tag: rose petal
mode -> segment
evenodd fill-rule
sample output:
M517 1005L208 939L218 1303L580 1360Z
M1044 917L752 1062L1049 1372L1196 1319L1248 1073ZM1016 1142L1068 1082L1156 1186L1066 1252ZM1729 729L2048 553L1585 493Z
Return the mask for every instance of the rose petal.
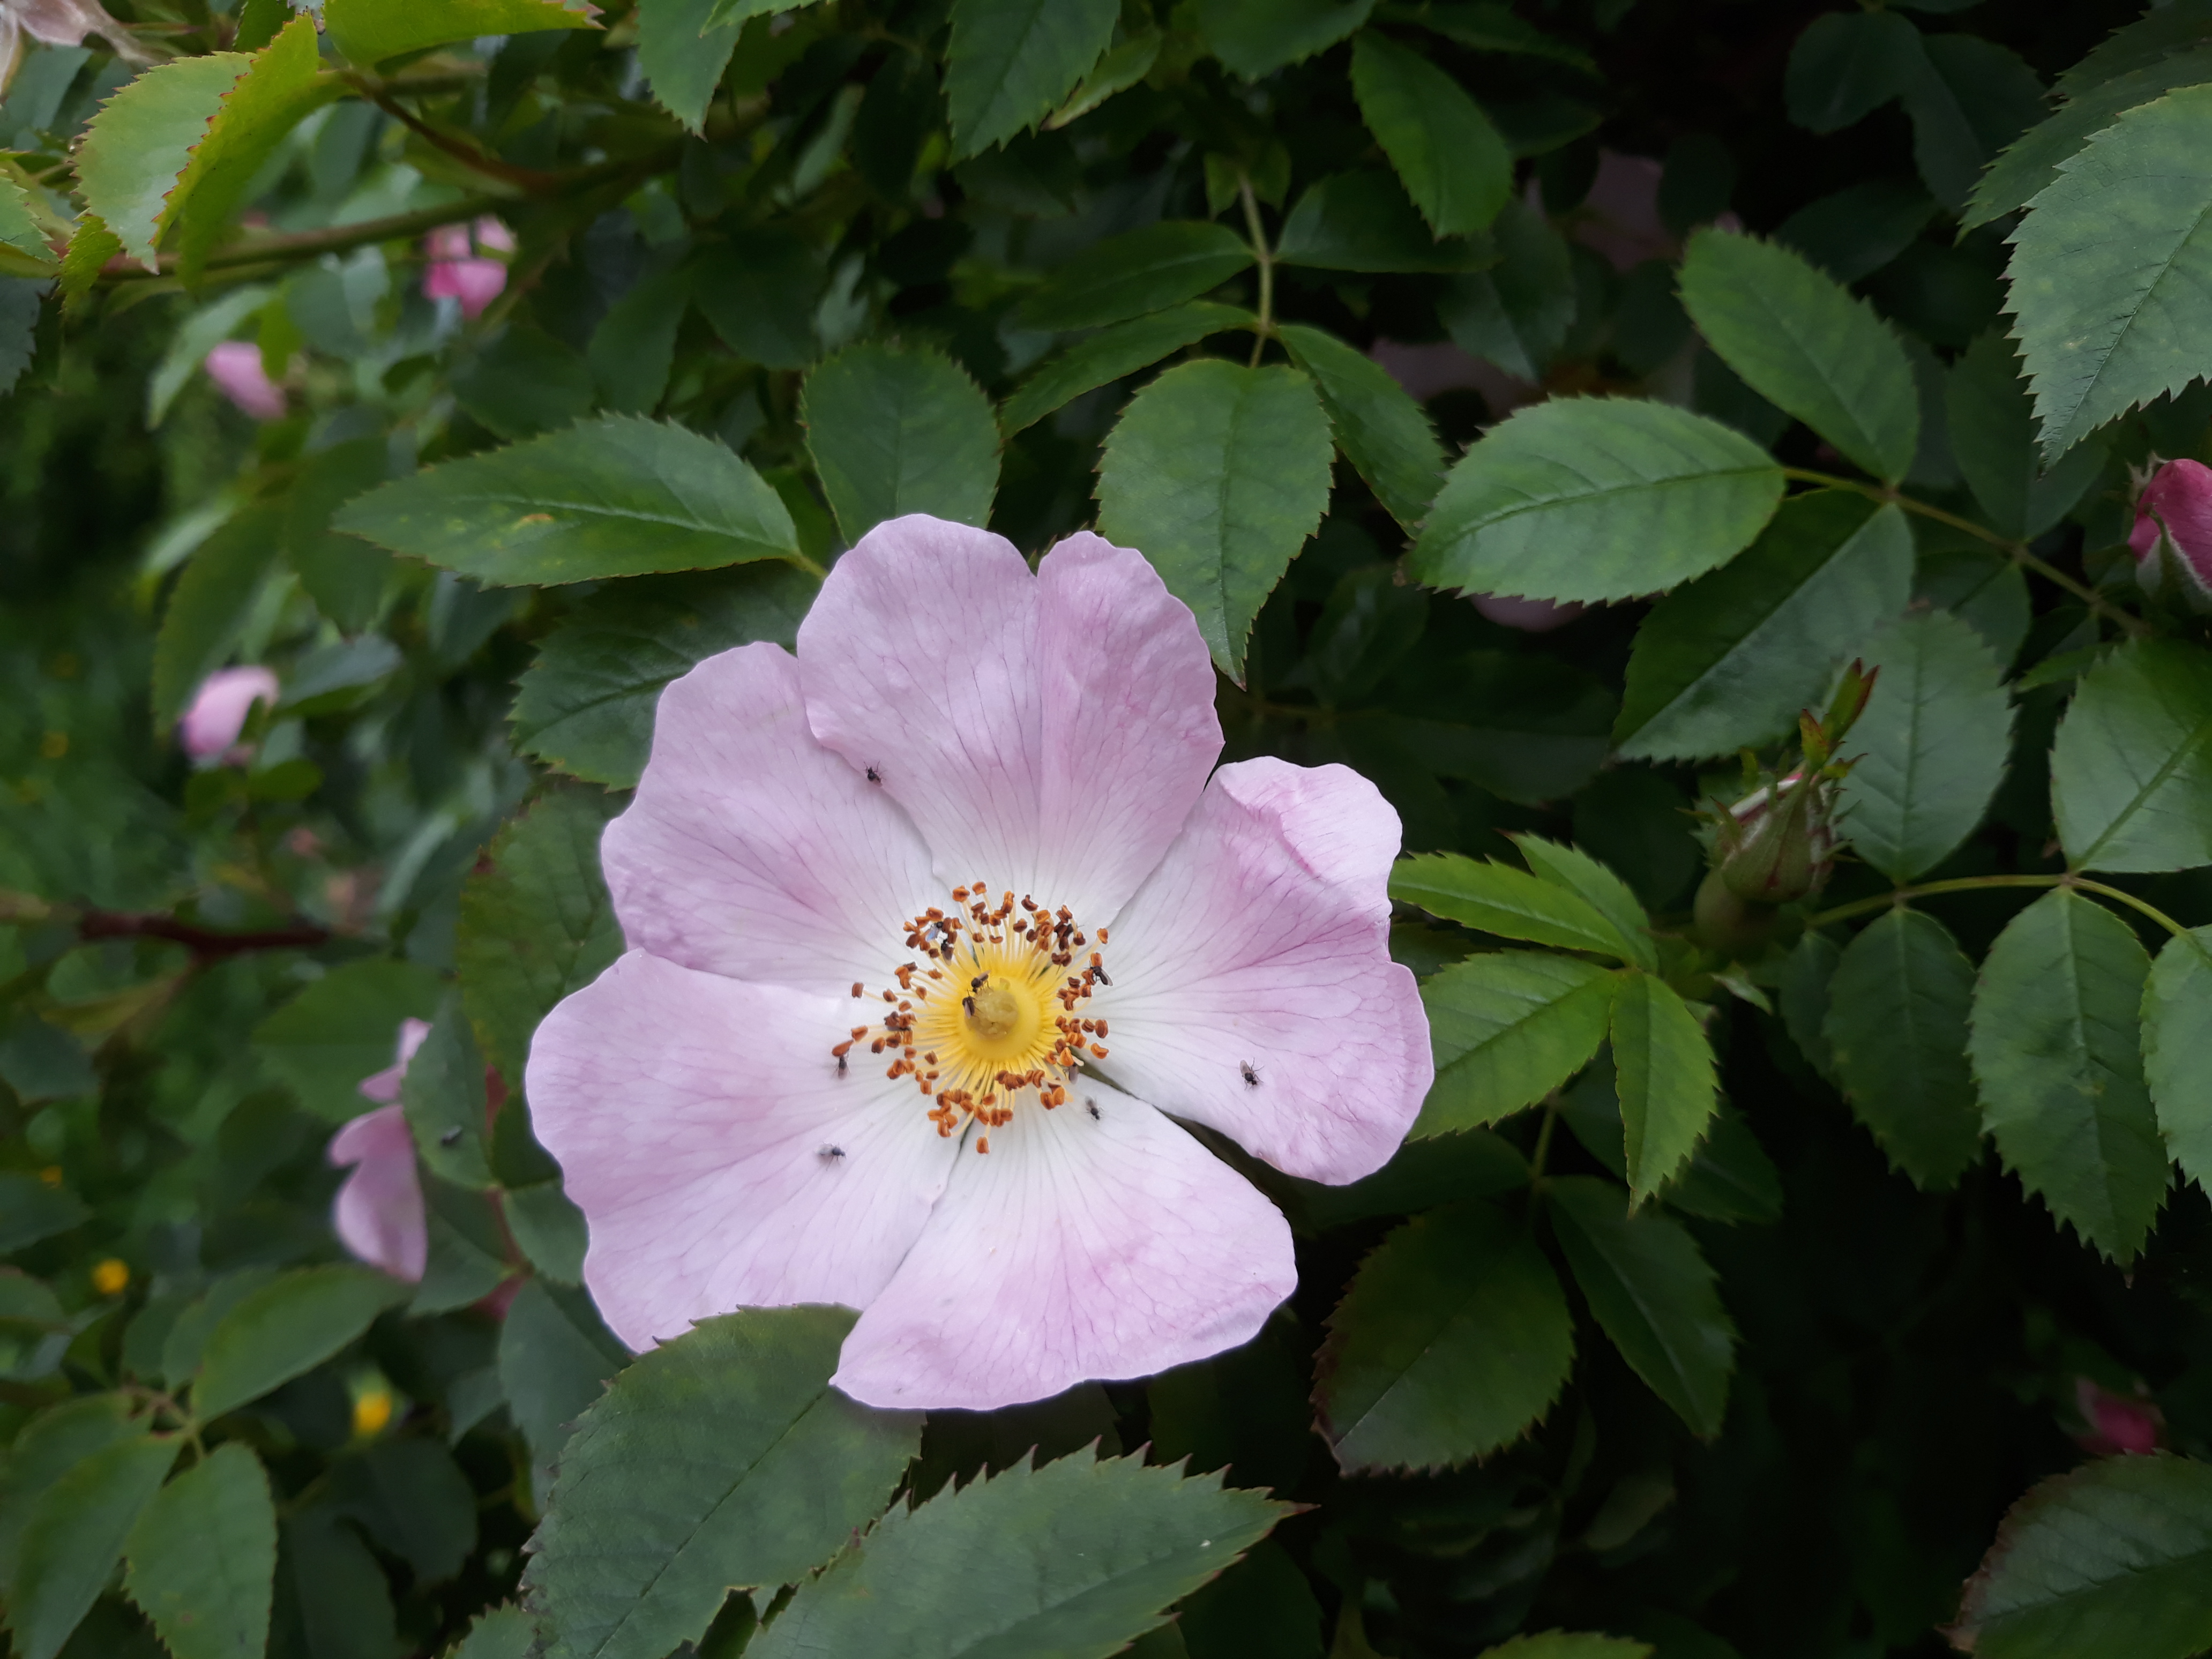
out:
M256 702L276 703L280 692L278 678L267 667L251 665L219 669L202 682L178 722L178 737L186 753L198 761L210 761L225 756L237 742Z
M907 1260L848 1334L833 1383L869 1406L987 1409L1050 1396L1085 1379L1141 1377L1246 1342L1297 1285L1291 1231L1273 1206L1176 1125L1140 1102L1093 1083L1051 1113L1030 1108L990 1133L988 1154L965 1147L947 1191Z
M759 642L708 658L667 688L659 700L652 754L632 805L605 831L602 863L629 944L696 969L842 994L855 980L878 988L900 960L901 925L940 893L925 848L896 805L812 737L799 693L799 666L778 646Z
M1181 826L1220 746L1209 662L1194 621L1139 555L1085 535L1055 548L1034 580L1012 544L986 532L915 514L877 526L836 565L798 635L801 677L815 734L858 768L873 768L928 842L944 887L978 879L1071 908L1086 921L1111 915L1143 878Z
M1426 1023L1413 974L1388 957L1388 876L1401 841L1397 816L1367 781L1340 765L1305 769L1267 757L1223 767L1164 863L1112 925L1105 960L1114 980L1086 1008L1109 1018L1107 1073L1163 1109L1223 1131L1261 1158L1293 1175L1338 1184L1370 1174L1390 1157L1417 1114L1434 1074Z
M333 1200L333 1225L341 1243L356 1258L409 1281L420 1281L426 1268L428 1244L424 1201L416 1164L413 1141L401 1108L395 1103L368 1113L345 1124L331 1140L326 1155L333 1167L354 1166Z
M269 379L259 347L252 342L236 341L222 343L210 349L203 366L219 390L243 412L259 421L283 419L289 407L285 392Z
M958 1143L939 1136L912 1082L890 1082L862 1045L841 1076L830 1051L853 1024L850 1001L700 973L635 951L556 1008L535 1033L525 1075L535 1130L564 1170L565 1190L590 1224L584 1279L609 1327L633 1349L680 1334L696 1320L736 1308L817 1302L865 1306L892 1276L942 1190Z

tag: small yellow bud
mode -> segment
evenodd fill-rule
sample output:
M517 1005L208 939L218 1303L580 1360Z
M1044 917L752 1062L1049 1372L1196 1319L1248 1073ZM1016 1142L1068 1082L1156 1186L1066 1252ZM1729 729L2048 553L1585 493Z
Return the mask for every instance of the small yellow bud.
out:
M70 747L70 737L65 732L53 730L43 733L40 747L42 757L49 760L58 760L66 756Z
M362 1392L355 1400L353 1409L353 1430L356 1437L371 1437L381 1432L390 1423L393 1412L393 1399L388 1389L375 1386Z
M59 1188L63 1183L64 1173L61 1165L47 1165L40 1170L39 1176L43 1184L50 1188Z
M111 1257L101 1261L94 1266L92 1273L92 1282L96 1291L104 1297L120 1294L128 1285L131 1277L129 1267L119 1259Z

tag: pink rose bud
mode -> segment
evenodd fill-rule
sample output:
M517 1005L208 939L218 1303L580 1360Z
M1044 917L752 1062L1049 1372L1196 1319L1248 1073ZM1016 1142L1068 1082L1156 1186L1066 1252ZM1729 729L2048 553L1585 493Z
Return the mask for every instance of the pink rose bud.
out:
M1837 837L1832 823L1836 795L1832 786L1817 779L1808 787L1802 770L1788 774L1770 787L1761 787L1729 808L1718 837L1719 870L1724 884L1741 899L1759 903L1780 905L1818 891L1832 872Z
M2164 1426L2162 1413L2148 1400L2119 1395L2106 1389L2086 1376L2076 1380L2076 1404L2089 1431L2075 1436L2084 1449L2100 1455L2120 1454L2147 1455L2159 1449Z
M487 252L504 256L514 251L515 240L511 231L497 218L486 215L470 226L453 225L431 231L424 240L428 264L422 289L427 298L457 300L465 317L474 320L503 290L507 278L504 258L480 257Z
M1492 594L1472 595L1472 602L1479 613L1497 624L1531 634L1546 633L1573 621L1583 613L1586 607L1578 602L1559 603L1547 600Z
M203 365L218 388L243 412L259 421L281 419L289 410L285 392L267 377L259 347L250 342L234 341L220 343L209 351Z
M2138 495L2129 544L2137 557L2137 578L2147 592L2158 592L2171 586L2197 608L2212 608L2212 468L2186 458L2166 463L2150 478Z
M222 669L206 678L178 723L179 739L187 754L198 763L239 763L246 757L238 741L255 702L261 702L274 705L278 700L279 683L276 675L265 667L252 665Z
M361 1081L359 1093L384 1104L343 1126L330 1142L326 1157L334 1167L351 1168L334 1201L333 1225L342 1244L358 1259L404 1279L419 1282L426 1268L428 1244L425 1209L411 1133L398 1100L407 1067L430 1029L424 1021L403 1019L397 1036L395 1064Z
M477 249L486 252L512 254L517 245L514 234L501 220L492 216L485 216L474 222L473 231Z

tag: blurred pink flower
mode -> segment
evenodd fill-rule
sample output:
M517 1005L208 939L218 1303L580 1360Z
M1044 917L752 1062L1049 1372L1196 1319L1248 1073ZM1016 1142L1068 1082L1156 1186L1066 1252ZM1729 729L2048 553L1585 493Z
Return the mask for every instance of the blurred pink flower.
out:
M503 258L479 257L485 252L509 255L515 246L514 236L501 221L487 215L471 226L452 225L431 231L424 240L428 264L423 282L424 295L434 300L449 298L458 301L465 317L474 319L503 291L508 272Z
M1470 596L1477 611L1494 623L1532 634L1546 633L1571 622L1583 614L1586 607L1579 602L1562 602L1487 593Z
M710 656L662 693L644 779L603 840L602 861L630 950L538 1027L525 1075L535 1127L591 1225L584 1278L611 1328L635 1349L730 1308L832 1301L860 1309L833 1381L865 1404L983 1409L1050 1396L1084 1379L1140 1377L1248 1341L1297 1284L1291 1232L1277 1208L1176 1121L1204 1124L1291 1175L1341 1184L1378 1169L1398 1146L1433 1078L1426 1022L1412 975L1388 957L1389 875L1401 840L1398 817L1371 783L1345 767L1250 759L1220 767L1212 662L1194 617L1139 553L1081 532L1059 543L1034 572L1013 545L985 532L915 514L877 526L835 565L790 653L765 643Z
M2191 602L2212 601L2212 469L2193 459L2183 459L2164 463L2142 487L2136 502L2136 515L2128 541L2137 559L2137 578L2147 591L2156 592L2171 579L2179 580Z
M425 1210L411 1133L398 1099L407 1067L430 1028L425 1022L408 1018L399 1025L395 1064L362 1080L358 1092L370 1100L386 1103L345 1124L331 1140L326 1155L332 1166L352 1169L336 1196L332 1222L340 1241L355 1257L404 1279L419 1281L426 1268L428 1243Z
M2147 1455L2159 1449L2164 1428L2164 1418L2157 1407L2147 1399L2114 1394L2087 1377L2076 1377L2076 1404L2088 1431L2074 1437L2084 1449L2100 1456L2117 1454Z
M233 341L218 344L210 351L203 364L213 382L240 410L259 421L280 420L289 410L285 391L270 380L265 371L260 348L252 342Z
M279 696L279 682L275 673L264 666L249 665L220 669L204 680L177 725L180 743L195 763L238 762L246 757L238 741L256 702L275 705Z

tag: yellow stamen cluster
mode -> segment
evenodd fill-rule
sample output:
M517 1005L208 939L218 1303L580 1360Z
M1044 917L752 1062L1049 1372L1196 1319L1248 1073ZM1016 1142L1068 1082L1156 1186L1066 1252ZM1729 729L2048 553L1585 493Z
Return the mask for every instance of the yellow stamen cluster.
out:
M1029 1093L1048 1110L1066 1101L1068 1076L1087 1060L1106 1059L1107 1022L1079 1012L1097 985L1109 982L1099 952L1066 906L1051 909L1006 890L995 905L981 881L951 890L950 908L930 907L905 924L905 947L921 955L895 969L896 988L875 991L856 981L851 995L890 1005L878 1021L853 1026L848 1038L832 1048L841 1072L859 1044L872 1056L890 1056L887 1078L910 1077L932 1104L928 1115L942 1136L951 1136L972 1117L987 1131L1010 1121L1017 1099ZM988 1152L987 1133L978 1137L977 1151Z

